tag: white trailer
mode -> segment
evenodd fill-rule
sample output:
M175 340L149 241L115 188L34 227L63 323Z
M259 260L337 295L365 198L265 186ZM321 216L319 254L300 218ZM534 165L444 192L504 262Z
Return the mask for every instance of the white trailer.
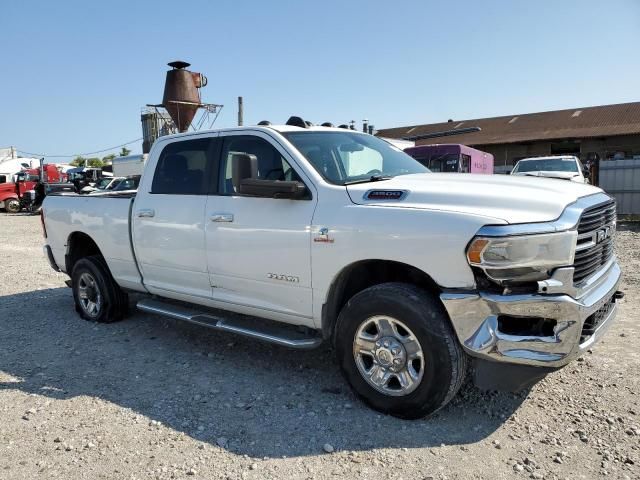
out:
M149 154L138 154L136 155L131 155L114 158L112 162L112 169L114 177L121 177L138 176L142 175L143 170Z
M5 183L12 182L14 175L27 168L35 168L39 167L39 159L33 158L18 157L17 151L15 147L9 147L5 148L0 148L0 183Z

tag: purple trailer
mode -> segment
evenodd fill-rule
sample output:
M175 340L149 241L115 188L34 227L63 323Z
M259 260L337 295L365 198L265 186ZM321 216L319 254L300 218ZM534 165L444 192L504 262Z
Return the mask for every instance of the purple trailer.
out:
M464 173L493 174L494 159L493 155L461 144L435 144L431 145L425 145L408 148L403 151L411 156L434 172L453 172Z

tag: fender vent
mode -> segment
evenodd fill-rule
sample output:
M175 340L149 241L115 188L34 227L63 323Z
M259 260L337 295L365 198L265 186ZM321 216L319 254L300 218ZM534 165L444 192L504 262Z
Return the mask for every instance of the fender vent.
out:
M405 198L408 192L404 190L369 190L365 195L365 199L372 200L401 200Z

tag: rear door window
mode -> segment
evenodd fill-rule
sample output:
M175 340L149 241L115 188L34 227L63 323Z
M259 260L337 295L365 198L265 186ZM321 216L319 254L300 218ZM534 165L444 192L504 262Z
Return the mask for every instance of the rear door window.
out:
M218 139L210 137L174 142L167 145L160 154L154 175L151 193L159 194L205 195L215 189L216 166Z

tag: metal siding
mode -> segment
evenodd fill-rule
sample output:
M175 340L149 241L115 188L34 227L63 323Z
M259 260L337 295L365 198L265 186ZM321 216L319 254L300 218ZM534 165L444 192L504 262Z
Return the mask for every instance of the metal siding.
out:
M640 160L624 159L626 160L602 161L600 164L600 187L615 197L617 202L618 210L618 214L629 215L636 215L640 214Z
M462 120L465 127L480 127L482 131L454 136L456 143L470 145L486 145L572 138L587 138L608 136L633 135L640 133L640 101L630 103L576 108L554 111L512 115L488 118L460 120L433 124L417 125L378 130L377 135L392 138L401 138L409 135L420 135L449 130ZM418 140L418 145L437 143L441 138ZM581 114L575 118L573 114L579 110ZM517 120L510 123L515 116Z

